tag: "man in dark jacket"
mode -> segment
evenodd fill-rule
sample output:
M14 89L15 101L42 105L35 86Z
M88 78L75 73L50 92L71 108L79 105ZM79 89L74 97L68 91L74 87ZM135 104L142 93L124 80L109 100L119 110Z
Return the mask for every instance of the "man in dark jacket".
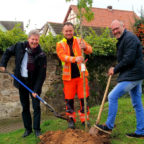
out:
M35 132L35 135L38 136L41 134L40 131L40 118L41 114L40 107L40 102L39 100L35 98L37 94L40 96L43 83L45 79L46 75L46 64L47 66L46 56L42 50L39 44L39 38L40 36L38 31L37 30L33 30L29 32L28 41L24 42L19 42L12 46L7 49L6 50L3 55L1 61L0 65L0 69L1 71L5 71L8 61L11 56L15 56L15 66L14 75L19 79L31 89L35 92L31 94L30 94L32 99L32 103L34 111L33 120L33 128ZM15 80L14 81L14 85L19 89L20 101L23 109L22 112L22 116L25 129L25 131L23 135L23 137L25 137L32 133L32 121L30 112L29 91L27 90Z
M118 98L119 98L126 93L129 92L130 95L132 100L132 103L136 113L137 127L135 132L133 133L125 134L129 137L144 138L144 112L141 98L142 94L142 81L144 78L144 65L142 51L142 47L139 40L138 39L135 35L125 29L123 24L121 21L115 20L114 20L111 25L112 32L117 39L118 40L117 45L117 57L118 63L115 67L111 67L108 72L108 75L113 75L119 72L118 83L111 92L110 92L108 97L109 107L108 117L106 123L103 125L96 125L97 128L109 134L111 134L112 130L114 127L115 118L117 113L118 103Z

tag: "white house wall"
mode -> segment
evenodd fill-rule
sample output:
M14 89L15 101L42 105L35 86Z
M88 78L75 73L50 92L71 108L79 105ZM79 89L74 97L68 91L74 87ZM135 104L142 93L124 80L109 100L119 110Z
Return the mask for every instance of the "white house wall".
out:
M75 25L79 23L79 20L78 20L76 15L73 10L71 10L67 19L67 22L70 22L74 24Z
M50 24L49 22L48 25L49 30L48 28L49 32L51 32L53 36L56 36L56 34L54 30Z
M0 30L2 30L4 32L8 31L7 30L1 23L0 26Z

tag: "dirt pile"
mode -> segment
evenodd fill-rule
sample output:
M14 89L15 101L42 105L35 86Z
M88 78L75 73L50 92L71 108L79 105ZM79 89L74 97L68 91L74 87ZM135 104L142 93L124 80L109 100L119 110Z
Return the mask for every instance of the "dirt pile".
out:
M82 130L77 129L73 130L72 129L68 129L64 131L58 130L60 131L49 131L45 133L39 137L41 141L40 142L39 144L110 144L110 139L108 135L96 134L98 135L93 136L86 132Z

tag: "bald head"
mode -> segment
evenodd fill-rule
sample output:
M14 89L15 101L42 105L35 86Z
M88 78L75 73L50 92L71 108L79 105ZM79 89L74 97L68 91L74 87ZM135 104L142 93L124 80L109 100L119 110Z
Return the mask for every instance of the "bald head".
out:
M113 20L111 24L111 28L113 25L119 25L124 26L123 22L116 19L117 20Z
M117 20L113 20L111 24L111 27L113 35L118 39L119 38L120 38L124 31L124 25L122 21Z

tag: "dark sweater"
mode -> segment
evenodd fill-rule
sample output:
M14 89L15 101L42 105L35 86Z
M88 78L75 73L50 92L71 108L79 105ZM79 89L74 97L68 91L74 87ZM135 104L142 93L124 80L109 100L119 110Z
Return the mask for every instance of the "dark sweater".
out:
M71 78L75 78L80 77L80 73L78 68L77 63L71 63ZM74 56L73 50L72 46L73 48L73 38L69 40L67 40L67 44L69 45L70 49L70 55L73 56Z

